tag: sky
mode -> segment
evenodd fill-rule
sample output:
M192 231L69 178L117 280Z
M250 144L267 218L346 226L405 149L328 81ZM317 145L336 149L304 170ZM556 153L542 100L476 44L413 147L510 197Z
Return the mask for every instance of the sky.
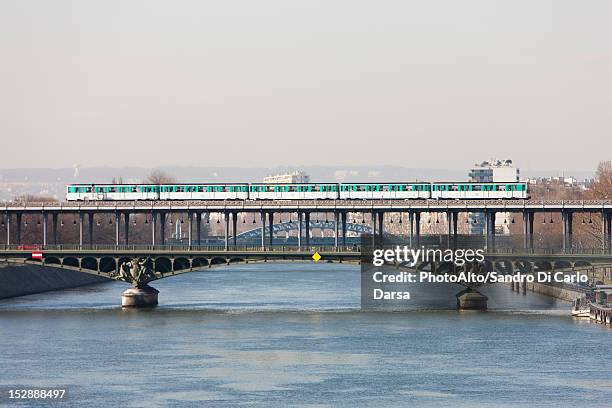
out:
M520 0L345 1L233 0L224 1L0 0L0 133L4 152L0 167L138 166L149 167L176 165L201 166L398 165L408 167L462 169L492 157L512 159L521 169L594 169L598 161L612 158L612 1Z

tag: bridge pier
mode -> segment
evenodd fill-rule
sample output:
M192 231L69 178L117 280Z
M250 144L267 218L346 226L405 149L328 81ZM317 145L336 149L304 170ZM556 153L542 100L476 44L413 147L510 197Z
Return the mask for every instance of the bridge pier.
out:
M488 298L477 291L470 288L468 288L456 294L457 300L457 308L461 310L487 310L487 302Z
M232 240L234 248L236 247L237 241L237 219L238 213L236 212L232 212Z
M305 212L304 217L305 215L305 239L306 247L308 248L310 245L310 212Z
M227 252L229 249L229 220L228 213L226 210L224 213L224 221L225 225L224 232L224 247Z
M612 212L602 211L602 224L603 240L602 238L604 252L611 253L612 251Z
M265 250L266 246L265 244L266 236L265 232L266 224L266 214L263 210L260 215L261 217L261 244L262 250Z
M119 212L115 212L115 239L116 247L120 246L119 245L119 236L120 220L120 216Z
M132 288L128 289L122 293L122 307L137 308L153 307L158 305L158 295L159 291L156 289L147 285L139 288Z
M273 226L274 218L274 214L272 211L268 213L269 223L269 245L271 249L273 246Z
M297 235L298 247L301 251L302 245L302 233L303 233L302 229L303 217L303 213L300 211L298 211L298 233Z
M83 246L83 220L84 216L83 212L79 211L79 248L82 248Z
M126 246L129 245L129 217L130 213L129 212L125 212L124 215L124 237L125 235L124 241Z
M573 213L570 211L562 211L562 224L563 228L562 232L563 236L563 252L571 251L572 247L572 238L573 230L572 232L573 222Z
M378 212L378 216L379 232L379 238L381 243L383 242L384 226L384 212L380 211L382 212Z
M336 210L334 213L335 229L335 247L338 248L339 244L339 214Z
M43 247L47 245L47 230L48 214L45 212L43 212Z
M200 212L196 212L196 235L197 245L200 246L201 244L201 229L202 213Z
M11 217L9 213L7 211L6 216L6 244L9 245L10 245L10 223Z
M89 232L88 230L89 236L89 245L93 245L93 232L94 218L94 214L95 213L92 212L88 213L88 224Z
M156 238L155 239L156 229L156 224L157 214L153 211L151 211L151 242L153 246L155 246Z
M21 213L17 213L16 216L16 233L17 231L16 243L17 245L21 245L21 229L22 215Z
M415 235L415 239L416 247L420 247L421 241L420 233L421 221L421 213L419 212L415 212L414 215Z
M488 251L495 251L495 221L496 215L495 211L485 212L486 232L486 247Z
M342 246L345 247L346 247L347 226L347 212L343 212L341 213L342 231Z
M57 213L53 213L52 216L52 228L53 244L56 245L58 244L58 236L57 231L58 233L57 227L58 215Z

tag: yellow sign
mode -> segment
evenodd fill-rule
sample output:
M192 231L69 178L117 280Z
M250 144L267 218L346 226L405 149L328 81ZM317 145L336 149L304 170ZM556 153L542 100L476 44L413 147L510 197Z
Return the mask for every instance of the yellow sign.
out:
M316 262L317 262L322 258L320 254L317 252L316 252L312 255L312 259Z

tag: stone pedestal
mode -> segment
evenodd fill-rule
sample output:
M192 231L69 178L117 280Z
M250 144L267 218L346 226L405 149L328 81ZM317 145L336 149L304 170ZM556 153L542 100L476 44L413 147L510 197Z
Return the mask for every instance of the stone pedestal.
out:
M154 288L147 285L141 288L131 288L123 292L122 297L122 307L155 307L158 303L158 295L159 291Z
M487 302L488 298L480 293L474 290L470 289L466 289L460 292L456 295L457 299L457 308L463 310L487 310Z

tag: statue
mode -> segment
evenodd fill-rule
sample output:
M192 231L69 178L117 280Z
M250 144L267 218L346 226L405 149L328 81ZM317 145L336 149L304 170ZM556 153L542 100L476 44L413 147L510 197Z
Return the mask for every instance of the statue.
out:
M151 258L133 258L132 260L122 263L119 269L119 272L112 275L113 278L126 282L131 283L133 288L142 288L146 287L148 283L156 279L156 277L152 267Z

